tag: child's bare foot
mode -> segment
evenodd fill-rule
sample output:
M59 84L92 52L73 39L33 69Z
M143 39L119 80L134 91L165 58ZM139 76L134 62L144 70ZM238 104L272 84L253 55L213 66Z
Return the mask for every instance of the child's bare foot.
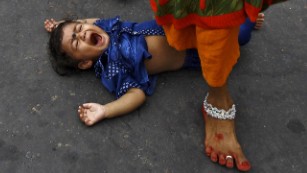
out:
M264 17L265 17L264 13L259 13L257 19L256 18L256 23L254 29L255 29L259 30L262 26L264 22Z
M55 21L52 17L50 20L48 19L45 20L44 25L45 28L47 32L51 32L57 27L58 23L59 22Z
M88 126L94 125L96 123L101 120L105 118L105 112L106 114L105 108L104 106L97 103L86 103L81 106L79 106L78 111L81 121L82 121Z

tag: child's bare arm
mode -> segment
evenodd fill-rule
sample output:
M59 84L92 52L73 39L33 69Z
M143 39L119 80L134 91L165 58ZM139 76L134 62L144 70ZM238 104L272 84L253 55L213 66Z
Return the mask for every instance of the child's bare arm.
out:
M63 20L57 21L52 18L50 19L46 19L44 23L44 26L47 32L51 32L61 23L65 21ZM94 24L95 21L99 19L97 18L89 18L87 19L81 19L75 20L82 23Z
M96 103L86 103L81 106L79 106L79 110L78 111L80 118L86 125L90 126L106 118L111 118L126 114L136 109L143 104L146 98L146 97L144 93L141 89L137 88L132 88L128 90L128 92L118 99L105 105L103 105Z

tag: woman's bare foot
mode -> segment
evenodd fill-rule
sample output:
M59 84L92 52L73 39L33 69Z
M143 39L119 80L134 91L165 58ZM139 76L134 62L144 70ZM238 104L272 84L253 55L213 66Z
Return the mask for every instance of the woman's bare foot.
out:
M240 171L247 171L252 167L242 151L241 147L236 138L234 120L221 120L208 116L204 112L206 138L205 139L205 150L206 154L210 157L213 162L217 162L221 165L224 165L229 168L233 168L235 163L237 167ZM226 156L230 156L234 159L226 159Z
M235 131L235 120L223 120L211 117L210 115L207 115L206 111L203 109L204 120L205 124L205 142L204 140L206 154L208 155L213 162L217 162L221 165L224 165L229 168L233 168L235 163L237 168L241 171L248 171L251 167L250 163L245 156L237 139ZM227 90L224 88L222 92L218 91L216 93L213 89L213 93L209 91L208 102L219 109L229 110L233 102Z
M254 29L258 29L257 30L261 29L262 26L264 22L264 17L265 17L264 13L259 13L257 19L256 18L256 23Z
M55 21L52 17L50 20L48 19L45 20L44 25L45 28L47 32L51 32L56 28L59 23L60 22Z
M81 121L83 121L87 126L91 126L105 118L106 111L104 106L97 103L86 103L81 106L79 106L78 111Z

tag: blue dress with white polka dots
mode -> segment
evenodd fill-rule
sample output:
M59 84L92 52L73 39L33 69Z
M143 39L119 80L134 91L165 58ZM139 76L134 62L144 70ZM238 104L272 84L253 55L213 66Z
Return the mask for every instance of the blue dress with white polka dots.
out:
M156 84L156 75L148 75L144 62L145 59L150 59L151 55L148 51L147 45L144 36L151 35L165 35L162 27L158 26L154 20L142 23L122 22L118 17L110 19L103 19L97 20L94 24L103 29L110 37L110 42L108 47L104 53L99 58L94 67L97 77L101 79L102 84L106 87L109 92L115 93L117 98L121 97L124 94L131 88L139 88L143 90L146 95L152 95Z

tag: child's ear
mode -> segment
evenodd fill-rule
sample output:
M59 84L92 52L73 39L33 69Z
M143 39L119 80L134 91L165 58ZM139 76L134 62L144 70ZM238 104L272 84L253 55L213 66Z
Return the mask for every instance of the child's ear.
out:
M78 63L78 68L84 70L91 68L93 64L93 61L91 60L84 60L86 61L82 61Z

